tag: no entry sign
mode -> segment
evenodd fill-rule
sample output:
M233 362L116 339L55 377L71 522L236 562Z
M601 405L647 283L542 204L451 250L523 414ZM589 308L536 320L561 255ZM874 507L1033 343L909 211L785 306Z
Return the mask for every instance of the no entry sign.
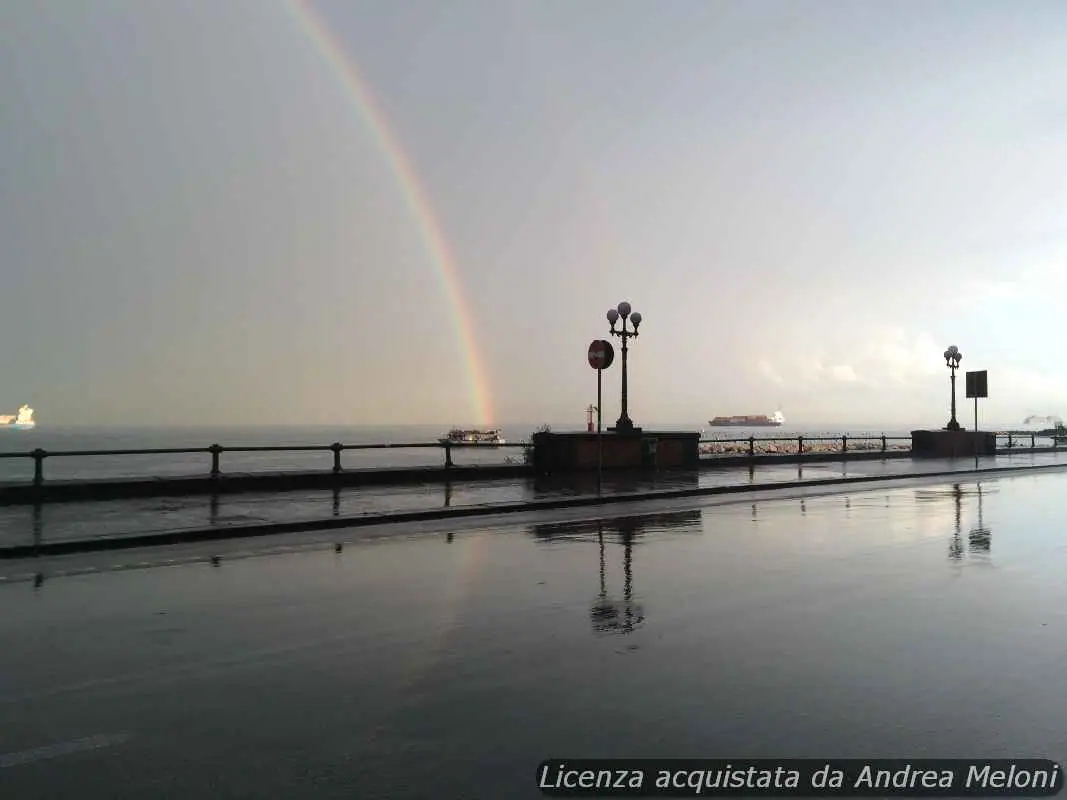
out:
M588 351L588 360L591 367L600 370L608 368L612 364L614 356L614 350L610 342L603 340L594 340L590 345Z

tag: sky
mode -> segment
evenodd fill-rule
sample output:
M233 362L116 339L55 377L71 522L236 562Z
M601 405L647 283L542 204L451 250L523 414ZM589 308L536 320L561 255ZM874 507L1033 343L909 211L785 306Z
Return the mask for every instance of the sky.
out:
M645 318L629 353L629 414L638 425L705 423L712 415L782 412L796 424L944 424L950 379L941 353L952 343L964 353L961 368L990 372L981 419L1014 425L1030 414L1067 416L1067 361L1059 356L1067 275L1067 6L1060 2L845 2L686 0L457 0L453 2L300 0L8 0L0 15L0 414L29 402L40 424L495 424L568 420L580 426L596 396L596 375L585 359L591 340L610 337L605 312L625 299ZM619 354L604 375L604 418L619 415ZM973 423L960 381L961 422Z

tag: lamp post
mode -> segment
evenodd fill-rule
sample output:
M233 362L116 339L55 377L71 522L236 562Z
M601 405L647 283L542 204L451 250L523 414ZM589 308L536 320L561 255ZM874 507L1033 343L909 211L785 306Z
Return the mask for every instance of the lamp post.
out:
M628 339L638 337L638 328L643 316L638 312L632 312L630 302L623 301L615 308L609 310L606 315L610 325L610 333L621 338L622 344L621 414L614 429L617 432L633 432L635 428L628 415L627 404L628 399L627 370ZM616 322L621 320L620 328L616 329ZM628 328L628 322L632 325L632 329Z
M956 371L959 367L962 356L956 345L951 345L943 354L947 365L950 370L951 396L951 417L945 429L948 430L960 430L961 427L956 418L956 392L955 387L956 375Z

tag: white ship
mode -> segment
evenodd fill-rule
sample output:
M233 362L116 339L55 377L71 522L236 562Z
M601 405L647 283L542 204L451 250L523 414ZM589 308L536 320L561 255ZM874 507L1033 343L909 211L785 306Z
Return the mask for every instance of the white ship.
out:
M26 430L34 428L36 424L33 419L34 410L27 405L24 405L19 408L17 415L13 416L7 415L0 415L0 430L9 429L22 430Z
M506 441L501 435L501 430L474 430L452 429L447 436L439 439L441 444L457 447L497 447L506 445Z

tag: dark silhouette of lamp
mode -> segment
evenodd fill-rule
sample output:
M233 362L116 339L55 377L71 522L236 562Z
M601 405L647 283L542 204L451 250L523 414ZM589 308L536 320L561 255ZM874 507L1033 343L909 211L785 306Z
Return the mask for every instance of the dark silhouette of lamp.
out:
M943 354L947 366L950 370L951 398L951 417L946 427L946 430L959 430L962 428L956 418L956 372L959 367L962 358L962 354L955 345L951 345Z
M638 337L638 328L642 320L642 315L638 312L632 312L630 302L623 301L618 304L617 308L610 309L606 316L610 326L609 333L622 339L621 414L614 429L617 432L633 432L635 428L628 415L628 373L627 369L628 349L628 339ZM621 320L620 328L616 329L615 324ZM632 329L628 328L628 323L632 325Z

